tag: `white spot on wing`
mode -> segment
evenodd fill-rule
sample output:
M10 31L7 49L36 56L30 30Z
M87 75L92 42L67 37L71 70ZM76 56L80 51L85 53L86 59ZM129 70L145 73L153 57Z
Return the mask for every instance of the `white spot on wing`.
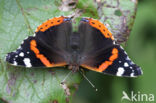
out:
M114 40L113 42L114 46L116 44Z
M21 49L23 47L19 46L18 49Z
M122 48L124 47L120 46L121 49L124 49Z
M17 65L17 62L15 61L14 60L13 65Z
M125 51L124 52L127 56L127 52Z
M133 72L129 75L132 77L136 77L134 75L134 70L131 71Z
M119 67L116 75L118 76L122 76L125 70L123 69L125 68Z
M134 73L131 73L130 76L133 77L134 77Z
M129 66L127 62L125 62L124 65L124 67L128 67Z
M36 35L36 33L34 33L33 37L37 36Z
M132 61L129 63L132 65L135 63Z
M121 63L121 61L118 62Z
M18 55L22 57L24 56L24 53L22 52Z
M130 59L127 55L126 60L130 60Z
M31 67L32 66L30 62L30 59L28 58L24 58L24 60L23 60L25 65L27 66L25 67Z

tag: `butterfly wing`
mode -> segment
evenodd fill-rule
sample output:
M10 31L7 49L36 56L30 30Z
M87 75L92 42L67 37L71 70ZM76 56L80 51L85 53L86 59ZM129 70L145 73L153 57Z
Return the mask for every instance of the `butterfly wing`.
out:
M111 34L106 28L103 24L96 20L91 19L83 18L81 24L80 22L79 31L81 36L87 40L87 42L83 43L83 48L86 48L83 50L82 48L81 53L81 66L88 69L99 72L111 75L122 76L130 77L134 77L142 74L142 72L139 66L138 66L131 61L127 55L127 54L120 45L115 44L115 42ZM90 32L87 32L88 31ZM104 31L106 32L103 32Z
M83 18L80 22L79 28L80 40L81 40L80 47L80 52L84 54L81 55L86 55L90 54L88 55L95 53L100 50L102 49L106 49L112 46L113 44L113 38L111 33L107 30L101 22L100 24L97 20L95 21L91 20L93 19L87 19ZM109 44L107 45L102 45L104 44ZM97 21L99 24L96 24ZM101 33L102 31L103 33L103 34Z
M31 36L24 40L23 44L14 52L8 53L7 58L6 56L6 61L14 65L16 65L28 67L50 67L63 66L67 64L66 62L66 58L68 55L67 50L68 42L68 38L71 33L72 28L70 19L62 16L60 17L51 19L47 21L38 27L34 36Z

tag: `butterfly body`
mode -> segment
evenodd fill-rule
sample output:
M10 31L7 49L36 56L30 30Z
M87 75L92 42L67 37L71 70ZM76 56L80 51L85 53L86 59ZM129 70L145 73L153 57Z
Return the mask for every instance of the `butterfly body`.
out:
M79 25L78 30L77 32L73 32L72 29L72 23L71 18L61 16L57 18L53 18L45 22L37 28L34 36L31 36L24 40L23 45L22 43L19 49L18 49L14 52L8 53L6 60L7 61L12 64L17 66L18 65L28 67L49 67L66 66L66 65L74 72L78 71L80 66L81 67L98 72L106 74L114 75L119 76L134 77L142 74L140 67L133 63L129 58L121 46L115 43L114 38L110 31L100 22L91 18L82 18Z

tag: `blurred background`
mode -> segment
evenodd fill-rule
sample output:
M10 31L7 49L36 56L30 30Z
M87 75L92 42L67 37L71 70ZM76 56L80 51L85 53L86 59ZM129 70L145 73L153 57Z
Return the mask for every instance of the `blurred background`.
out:
M143 94L147 94L149 98L151 94L155 96L156 96L156 44L156 0L139 0L138 5L137 13L133 28L125 47L124 47L127 52L132 60L137 64L142 67L143 73L143 75L137 78L124 78L109 76L98 73L97 73L90 71L87 74L87 76L92 83L95 84L96 88L98 88L98 89L97 93L86 80L83 80L78 91L77 92L73 101L75 103L132 103L126 100L121 101L123 94L122 92L125 91L130 97L132 90L136 95ZM140 101L134 102L133 100L133 103L150 103L156 103L156 99L154 102L148 101L138 102Z

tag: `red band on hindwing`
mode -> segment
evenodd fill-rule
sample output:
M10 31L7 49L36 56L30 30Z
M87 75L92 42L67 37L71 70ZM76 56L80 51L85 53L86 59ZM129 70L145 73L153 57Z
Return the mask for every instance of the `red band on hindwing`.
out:
M118 57L118 51L115 47L114 49L113 47L112 54L109 58L109 60L102 63L97 70L97 71L102 72L106 69L107 69L107 67L111 65L115 59L116 60Z
M41 62L47 67L52 67L54 65L51 63L50 62L44 55L40 54L39 50L37 48L37 44L35 40L31 40L30 44L30 48L35 54L38 59L40 59Z
M117 48L113 48L112 50L112 54L109 58L109 60L105 61L98 67L97 68L88 66L89 65L82 64L81 66L85 68L87 68L94 71L101 72L102 72L108 68L108 66L112 65L114 61L118 58L118 52L119 52Z

